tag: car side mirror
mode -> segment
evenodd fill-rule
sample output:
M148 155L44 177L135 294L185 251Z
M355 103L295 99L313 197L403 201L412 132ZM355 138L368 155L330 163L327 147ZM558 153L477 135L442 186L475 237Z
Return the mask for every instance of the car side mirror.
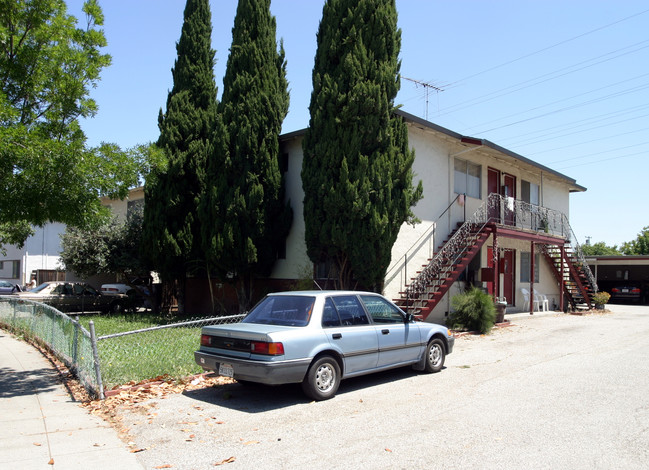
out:
M415 319L414 315L410 313L406 313L405 316L405 321L406 323L410 323L415 321Z

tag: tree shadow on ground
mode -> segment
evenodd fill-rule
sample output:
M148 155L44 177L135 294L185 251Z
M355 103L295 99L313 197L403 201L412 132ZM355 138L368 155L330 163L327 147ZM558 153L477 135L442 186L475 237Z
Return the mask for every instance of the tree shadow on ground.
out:
M7 367L0 367L0 398L8 398L31 395L41 392L54 390L58 385L56 372L48 368L43 368L26 371L17 370Z

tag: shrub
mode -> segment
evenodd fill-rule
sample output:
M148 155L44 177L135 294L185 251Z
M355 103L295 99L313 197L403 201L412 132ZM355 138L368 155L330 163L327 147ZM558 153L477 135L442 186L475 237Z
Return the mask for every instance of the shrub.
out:
M594 302L596 306L602 306L609 302L610 296L610 294L604 291L596 292L593 296L593 302Z
M491 296L478 288L473 287L463 293L455 296L451 299L451 304L454 310L450 315L446 324L451 328L456 329L466 329L472 331L477 331L482 334L486 334L491 330L495 323L496 313L495 305Z

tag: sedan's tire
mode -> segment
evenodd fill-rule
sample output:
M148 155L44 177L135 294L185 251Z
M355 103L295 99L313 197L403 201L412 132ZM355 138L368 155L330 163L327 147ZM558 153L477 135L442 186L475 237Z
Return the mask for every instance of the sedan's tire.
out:
M439 372L443 367L445 360L445 348L442 340L433 337L429 342L426 348L425 355L425 371L431 373Z
M108 311L107 313L112 314L120 314L124 313L125 309L123 304L121 303L123 302L115 301L109 306Z
M330 356L322 356L312 363L302 383L302 389L307 396L317 401L326 400L332 398L336 393L339 387L341 379L340 367L336 359Z

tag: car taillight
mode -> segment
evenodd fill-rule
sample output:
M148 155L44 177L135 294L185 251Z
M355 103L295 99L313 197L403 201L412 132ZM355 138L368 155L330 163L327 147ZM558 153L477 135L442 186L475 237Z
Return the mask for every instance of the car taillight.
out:
M619 289L615 288L613 288L610 290L614 293L620 292L619 291Z
M211 346L211 336L207 335L201 335L201 346L207 346L207 347Z
M284 348L282 342L262 342L252 341L250 344L251 349L251 353L257 354L270 355L284 355Z
M633 293L639 293L642 291L638 288L634 288L630 291Z

